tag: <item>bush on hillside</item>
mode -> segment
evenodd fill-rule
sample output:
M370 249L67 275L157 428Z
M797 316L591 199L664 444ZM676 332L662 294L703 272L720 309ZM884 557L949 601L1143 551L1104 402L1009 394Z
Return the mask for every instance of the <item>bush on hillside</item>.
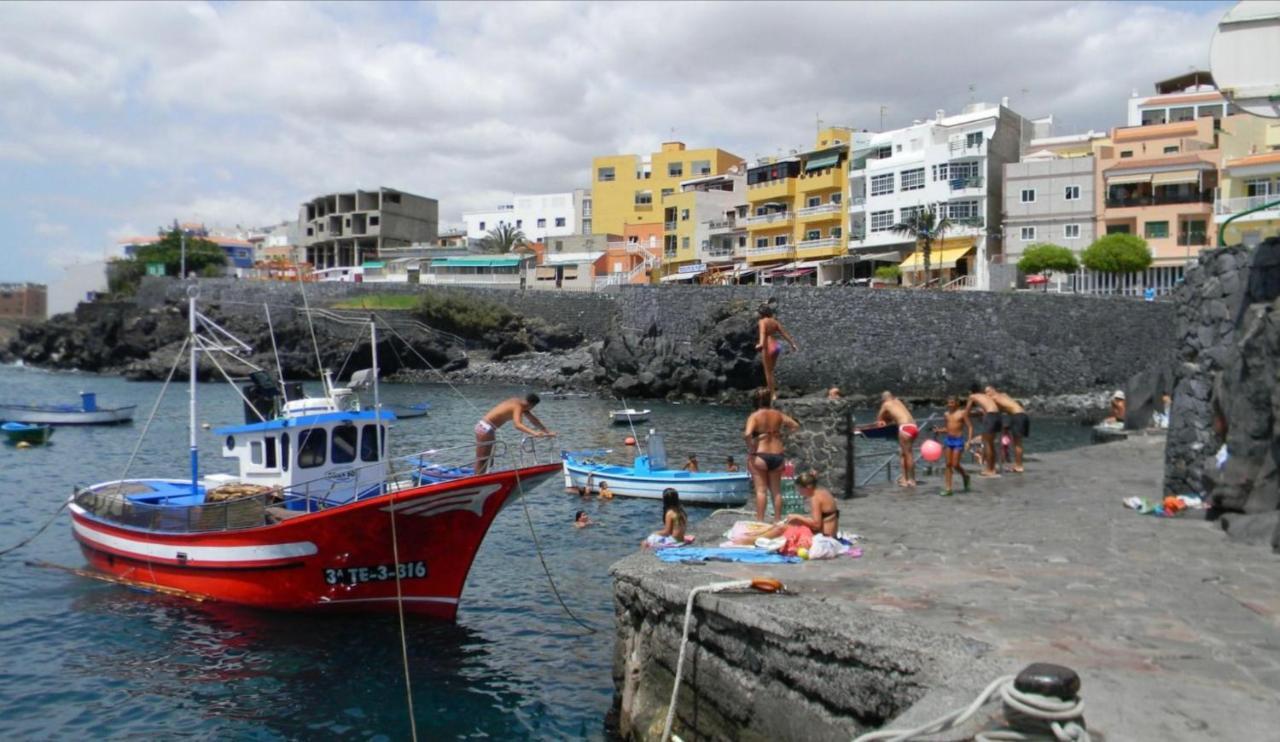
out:
M414 311L417 319L430 327L471 340L481 340L491 333L508 328L517 319L515 315L495 303L457 294L436 292L426 292Z

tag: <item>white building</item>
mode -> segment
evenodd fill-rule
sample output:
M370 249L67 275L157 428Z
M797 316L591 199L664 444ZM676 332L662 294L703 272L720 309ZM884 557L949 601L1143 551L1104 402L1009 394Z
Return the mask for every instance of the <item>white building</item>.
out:
M510 225L523 232L529 241L544 241L549 237L590 233L591 193L584 188L569 192L515 196L511 203L503 204L492 210L463 213L467 238L475 240L483 239L490 231L503 224Z
M910 219L915 211L936 204L952 222L943 245L934 244L930 268L942 271L943 283L955 281L969 288L990 288L989 262L1002 256L1001 214L1003 193L1002 174L1004 164L1017 161L1029 141L1050 132L1052 118L1031 122L1008 108L1006 99L999 105L976 103L968 105L960 115L948 116L940 109L932 120L915 122L911 126L872 135L866 151L855 150L850 173L850 252L880 259L893 250L906 256L900 262L906 284L922 284L922 262L911 238L892 231L892 227Z

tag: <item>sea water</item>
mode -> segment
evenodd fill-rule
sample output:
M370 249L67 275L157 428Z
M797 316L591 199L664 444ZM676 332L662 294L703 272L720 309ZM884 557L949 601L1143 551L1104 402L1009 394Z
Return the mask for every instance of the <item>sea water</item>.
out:
M399 627L395 617L277 614L156 595L27 564L35 560L79 568L85 565L64 511L30 546L0 558L0 736L7 738L110 738L175 737L258 739L308 738L403 739L410 735ZM590 634L566 615L549 589L521 504L515 501L498 516L470 572L456 624L410 618L407 627L407 657L419 735L425 738L604 738L613 694L611 667L614 636L610 563L635 551L646 534L662 526L659 502L621 498L606 502L565 494L558 477L528 493L527 504L547 565L567 605L596 632ZM96 391L100 406L139 405L132 426L58 428L49 446L28 449L0 446L0 549L32 535L58 508L77 485L121 477L162 385L129 382L117 378L0 367L0 402L75 402L80 391ZM432 403L429 416L399 422L390 438L394 453L470 444L475 421L497 400L526 390L508 387L382 385L383 404ZM663 429L673 464L696 451L704 470L717 469L730 453L742 464L744 409L697 404L645 403L654 413L649 425ZM612 459L623 462L629 427L610 424L607 411L620 403L593 398L546 399L535 411L569 449L613 449ZM128 472L130 476L184 477L188 469L186 383L170 386ZM216 427L242 421L241 401L227 384L199 384L200 420ZM1087 444L1088 428L1036 419L1029 451ZM198 432L206 471L231 471L212 429ZM570 526L576 510L586 510L597 525L581 530ZM694 521L711 510L689 508Z

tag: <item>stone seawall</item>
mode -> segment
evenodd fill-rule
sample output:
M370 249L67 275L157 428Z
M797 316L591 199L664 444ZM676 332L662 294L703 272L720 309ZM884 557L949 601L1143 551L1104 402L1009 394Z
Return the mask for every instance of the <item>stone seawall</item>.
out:
M1137 302L1129 299L1023 293L875 290L850 287L624 287L618 295L618 319L624 326L643 329L653 324L665 336L678 342L694 340L708 317L720 306L731 305L751 313L762 302L774 298L780 320L800 344L800 354L783 356L778 365L781 385L811 391L837 385L847 393L873 394L887 387L906 394L938 396L965 388L972 383L989 381L1018 395L1057 394L1120 386L1135 373L1163 359L1172 359L1174 344L1174 304L1166 302Z

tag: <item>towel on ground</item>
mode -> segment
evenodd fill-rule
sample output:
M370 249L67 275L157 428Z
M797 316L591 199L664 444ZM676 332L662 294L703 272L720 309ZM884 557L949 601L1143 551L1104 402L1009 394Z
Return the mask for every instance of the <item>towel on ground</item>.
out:
M739 562L757 564L773 564L796 563L803 561L797 557L784 555L753 549L690 547L675 549L663 549L655 551L655 555L662 561L671 563L680 562L701 562L712 561Z

